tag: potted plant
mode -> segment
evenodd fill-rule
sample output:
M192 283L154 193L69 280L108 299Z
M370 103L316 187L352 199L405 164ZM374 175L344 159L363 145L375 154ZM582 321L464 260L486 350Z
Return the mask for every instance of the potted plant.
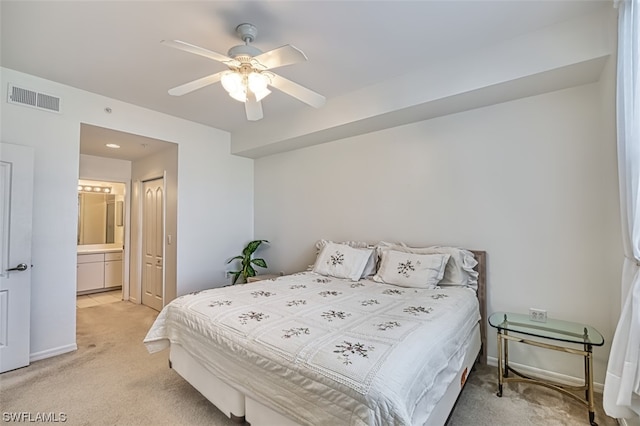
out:
M246 284L248 277L252 277L256 275L256 271L253 266L253 265L264 268L268 268L264 259L259 258L253 259L252 257L254 253L262 243L270 243L266 240L255 240L248 243L246 247L243 249L242 254L232 258L226 263L228 264L236 260L241 260L241 269L237 271L229 271L233 276L232 284L235 284L240 276L242 276Z

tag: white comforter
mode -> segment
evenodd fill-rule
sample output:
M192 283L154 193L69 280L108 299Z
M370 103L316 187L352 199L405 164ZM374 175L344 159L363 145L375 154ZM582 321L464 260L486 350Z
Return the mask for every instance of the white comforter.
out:
M464 351L471 332L480 317L475 291L463 288L451 288L430 290L398 287L366 280L353 282L306 272L267 281L207 290L178 297L164 308L143 341L151 353L167 348L170 342L180 344L212 372L241 391L284 412L302 424L401 425L424 421L463 362Z

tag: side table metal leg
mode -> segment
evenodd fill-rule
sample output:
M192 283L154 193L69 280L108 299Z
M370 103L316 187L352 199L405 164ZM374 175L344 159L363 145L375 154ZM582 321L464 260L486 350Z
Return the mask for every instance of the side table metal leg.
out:
M591 426L597 426L597 423L595 421L595 408L593 386L593 368L592 345L586 345L587 355L586 354L587 366L587 375L586 380L588 380L587 397L589 413L589 420Z
M585 388L586 386L585 393L585 399L588 403L590 401L589 394L590 385L589 378L590 371L589 364L589 359L588 355L584 355L584 370ZM585 352L589 352L588 351L587 345L584 345L584 348Z
M509 377L509 366L508 368L509 362L508 339L503 339L504 355L504 377ZM508 332L505 330L503 330L503 335L508 335Z
M497 335L498 357L498 389L497 396L502 398L503 390L503 363L502 340L502 335L499 329Z

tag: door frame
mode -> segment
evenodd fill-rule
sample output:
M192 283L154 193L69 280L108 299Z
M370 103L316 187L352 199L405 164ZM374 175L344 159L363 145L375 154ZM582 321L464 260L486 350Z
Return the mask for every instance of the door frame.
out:
M125 197L123 222L125 226L123 248L123 273L122 296L123 300L129 300L130 284L130 277L131 257L130 253L131 243L131 213L132 195L131 190L132 188L131 179L126 180L109 177L101 177L101 175L91 175L80 175L78 179L81 180L89 180L96 181L120 183L125 185Z
M130 299L133 303L142 304L142 294L143 244L143 186L144 182L160 179L163 179L163 191L162 210L163 214L162 223L162 254L163 258L162 267L162 305L165 306L166 302L166 233L167 187L167 173L165 169L161 175L153 174L139 179L134 182L135 190L132 194L132 198L135 198L135 204L132 199L132 207L135 206L135 211L131 214L136 216L135 234L132 232L131 238L135 238L136 248L135 264L132 267L132 275L135 279L136 288L134 292L136 297Z

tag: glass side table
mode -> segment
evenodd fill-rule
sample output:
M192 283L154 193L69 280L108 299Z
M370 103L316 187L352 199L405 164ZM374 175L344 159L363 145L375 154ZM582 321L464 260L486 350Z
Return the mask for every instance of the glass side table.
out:
M530 320L528 315L503 312L495 312L489 318L489 324L497 330L498 358L498 397L502 396L504 383L516 381L541 385L558 391L573 398L587 406L589 413L589 421L592 426L597 426L595 419L595 408L593 390L593 368L592 347L604 345L604 337L594 328L588 325L565 321L549 319L545 322L538 322ZM544 348L582 356L584 360L584 366L585 382L583 386L572 386L528 376L517 371L509 365L508 345L509 341L513 341ZM523 335L553 341L553 344L530 339L518 335ZM584 398L575 393L584 391ZM509 334L515 332L518 336ZM515 376L508 376L511 372Z

